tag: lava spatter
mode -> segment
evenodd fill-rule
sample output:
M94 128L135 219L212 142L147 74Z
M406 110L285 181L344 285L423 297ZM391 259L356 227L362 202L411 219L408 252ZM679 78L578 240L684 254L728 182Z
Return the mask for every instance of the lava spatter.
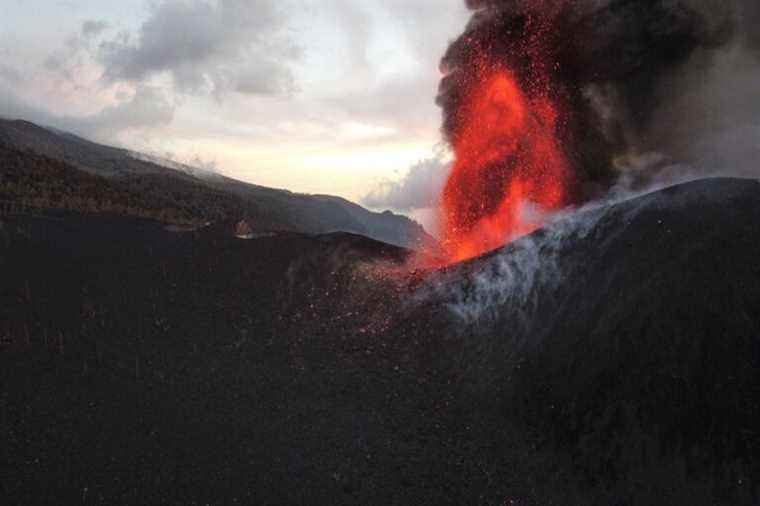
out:
M445 255L448 262L456 262L480 255L541 226L538 211L556 210L567 204L568 185L572 178L571 167L563 153L556 134L559 118L558 107L540 85L526 92L516 74L504 65L483 60L476 68L473 84L457 112L457 132L452 141L455 160L441 199L440 214Z

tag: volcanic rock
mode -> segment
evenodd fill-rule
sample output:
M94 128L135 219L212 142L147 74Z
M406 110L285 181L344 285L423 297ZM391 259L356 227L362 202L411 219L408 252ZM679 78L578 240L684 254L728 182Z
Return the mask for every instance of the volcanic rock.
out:
M488 255L434 272L408 274L406 250L347 233L312 236L289 233L243 241L209 227L182 234L167 232L162 224L146 219L58 214L4 218L7 239L0 246L0 492L6 504L558 504L757 504L760 409L760 286L759 183L746 180L716 179L691 182L621 202L579 211Z

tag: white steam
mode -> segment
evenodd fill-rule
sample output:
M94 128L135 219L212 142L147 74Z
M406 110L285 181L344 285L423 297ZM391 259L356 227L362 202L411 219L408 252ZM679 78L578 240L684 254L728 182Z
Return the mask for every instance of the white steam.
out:
M562 284L568 267L575 267L582 258L563 262L570 255L577 255L576 247L585 239L604 229L594 241L595 246L601 248L627 228L635 216L644 208L644 204L619 206L617 204L678 184L703 178L703 174L682 165L668 165L658 156L650 153L628 162L640 165L628 168L617 184L602 198L577 209L567 209L550 217L543 228L483 257L454 266L433 277L416 292L415 303L444 303L456 320L468 326L490 324L508 315L513 336L527 336L530 324L535 322L540 296L554 293ZM614 229L601 225L612 211L615 216ZM645 187L635 176L636 171L645 171L648 175ZM646 164L657 164L655 180L651 178L652 169ZM670 198L664 195L657 198Z

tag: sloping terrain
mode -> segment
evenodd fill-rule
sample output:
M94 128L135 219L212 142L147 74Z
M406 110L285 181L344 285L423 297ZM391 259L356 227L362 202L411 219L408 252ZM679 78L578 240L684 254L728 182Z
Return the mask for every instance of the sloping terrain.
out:
M195 216L230 222L246 218L257 229L276 229L316 234L343 231L364 235L386 242L408 247L435 243L420 225L406 217L387 212L375 213L337 197L305 195L249 184L216 174L203 173L194 168L171 162L160 164L160 160L123 149L97 144L71 134L41 127L26 121L0 119L0 146L15 152L29 152L33 155L64 163L71 167L112 181L131 191L143 192L144 198L171 199L180 207L196 207ZM4 164L0 157L0 172Z
M494 402L506 417L512 413L544 445L570 457L573 469L583 474L588 482L614 488L606 503L662 504L755 504L758 500L760 468L760 320L760 230L760 182L747 180L709 179L676 186L615 205L581 213L554 224L491 255L455 268L430 282L422 314L441 304L449 304L464 342L462 382L476 406Z
M65 162L86 172L106 177L113 177L129 174L150 174L163 172L162 168L158 165L137 160L130 156L127 150L101 145L71 134L42 127L28 121L0 119L0 141L3 145L21 150L29 150L47 157Z
M486 256L436 272L408 272L408 251L342 232L313 237L289 233L249 241L237 240L217 226L177 235L150 219L59 214L3 218L0 235L0 430L6 436L0 456L0 492L8 504L644 504L757 504L759 491L760 353L759 183L739 180L704 180L576 214Z

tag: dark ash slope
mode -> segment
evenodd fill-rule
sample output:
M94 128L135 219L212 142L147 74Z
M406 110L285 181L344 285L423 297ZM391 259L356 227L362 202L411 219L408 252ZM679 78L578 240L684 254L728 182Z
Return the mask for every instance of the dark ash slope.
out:
M623 203L578 214L488 256L418 279L393 274L408 252L345 233L311 238L294 234L238 242L213 227L189 234L170 234L151 220L68 216L6 219L0 233L0 386L0 430L6 435L0 461L0 492L10 504L229 504L510 504L756 504L758 500L760 267L756 263L760 250L760 186L755 181L705 180L678 186Z
M573 468L595 482L616 484L610 501L636 498L635 504L692 504L723 499L729 503L755 504L760 473L760 380L760 239L760 183L746 180L712 179L684 184L613 206L579 214L489 256L452 270L433 282L434 304L448 303L463 316L473 321L464 332L463 386L475 398L474 405L495 402L504 416L515 416L543 443L570 456ZM687 500L682 495L690 489L700 491Z

